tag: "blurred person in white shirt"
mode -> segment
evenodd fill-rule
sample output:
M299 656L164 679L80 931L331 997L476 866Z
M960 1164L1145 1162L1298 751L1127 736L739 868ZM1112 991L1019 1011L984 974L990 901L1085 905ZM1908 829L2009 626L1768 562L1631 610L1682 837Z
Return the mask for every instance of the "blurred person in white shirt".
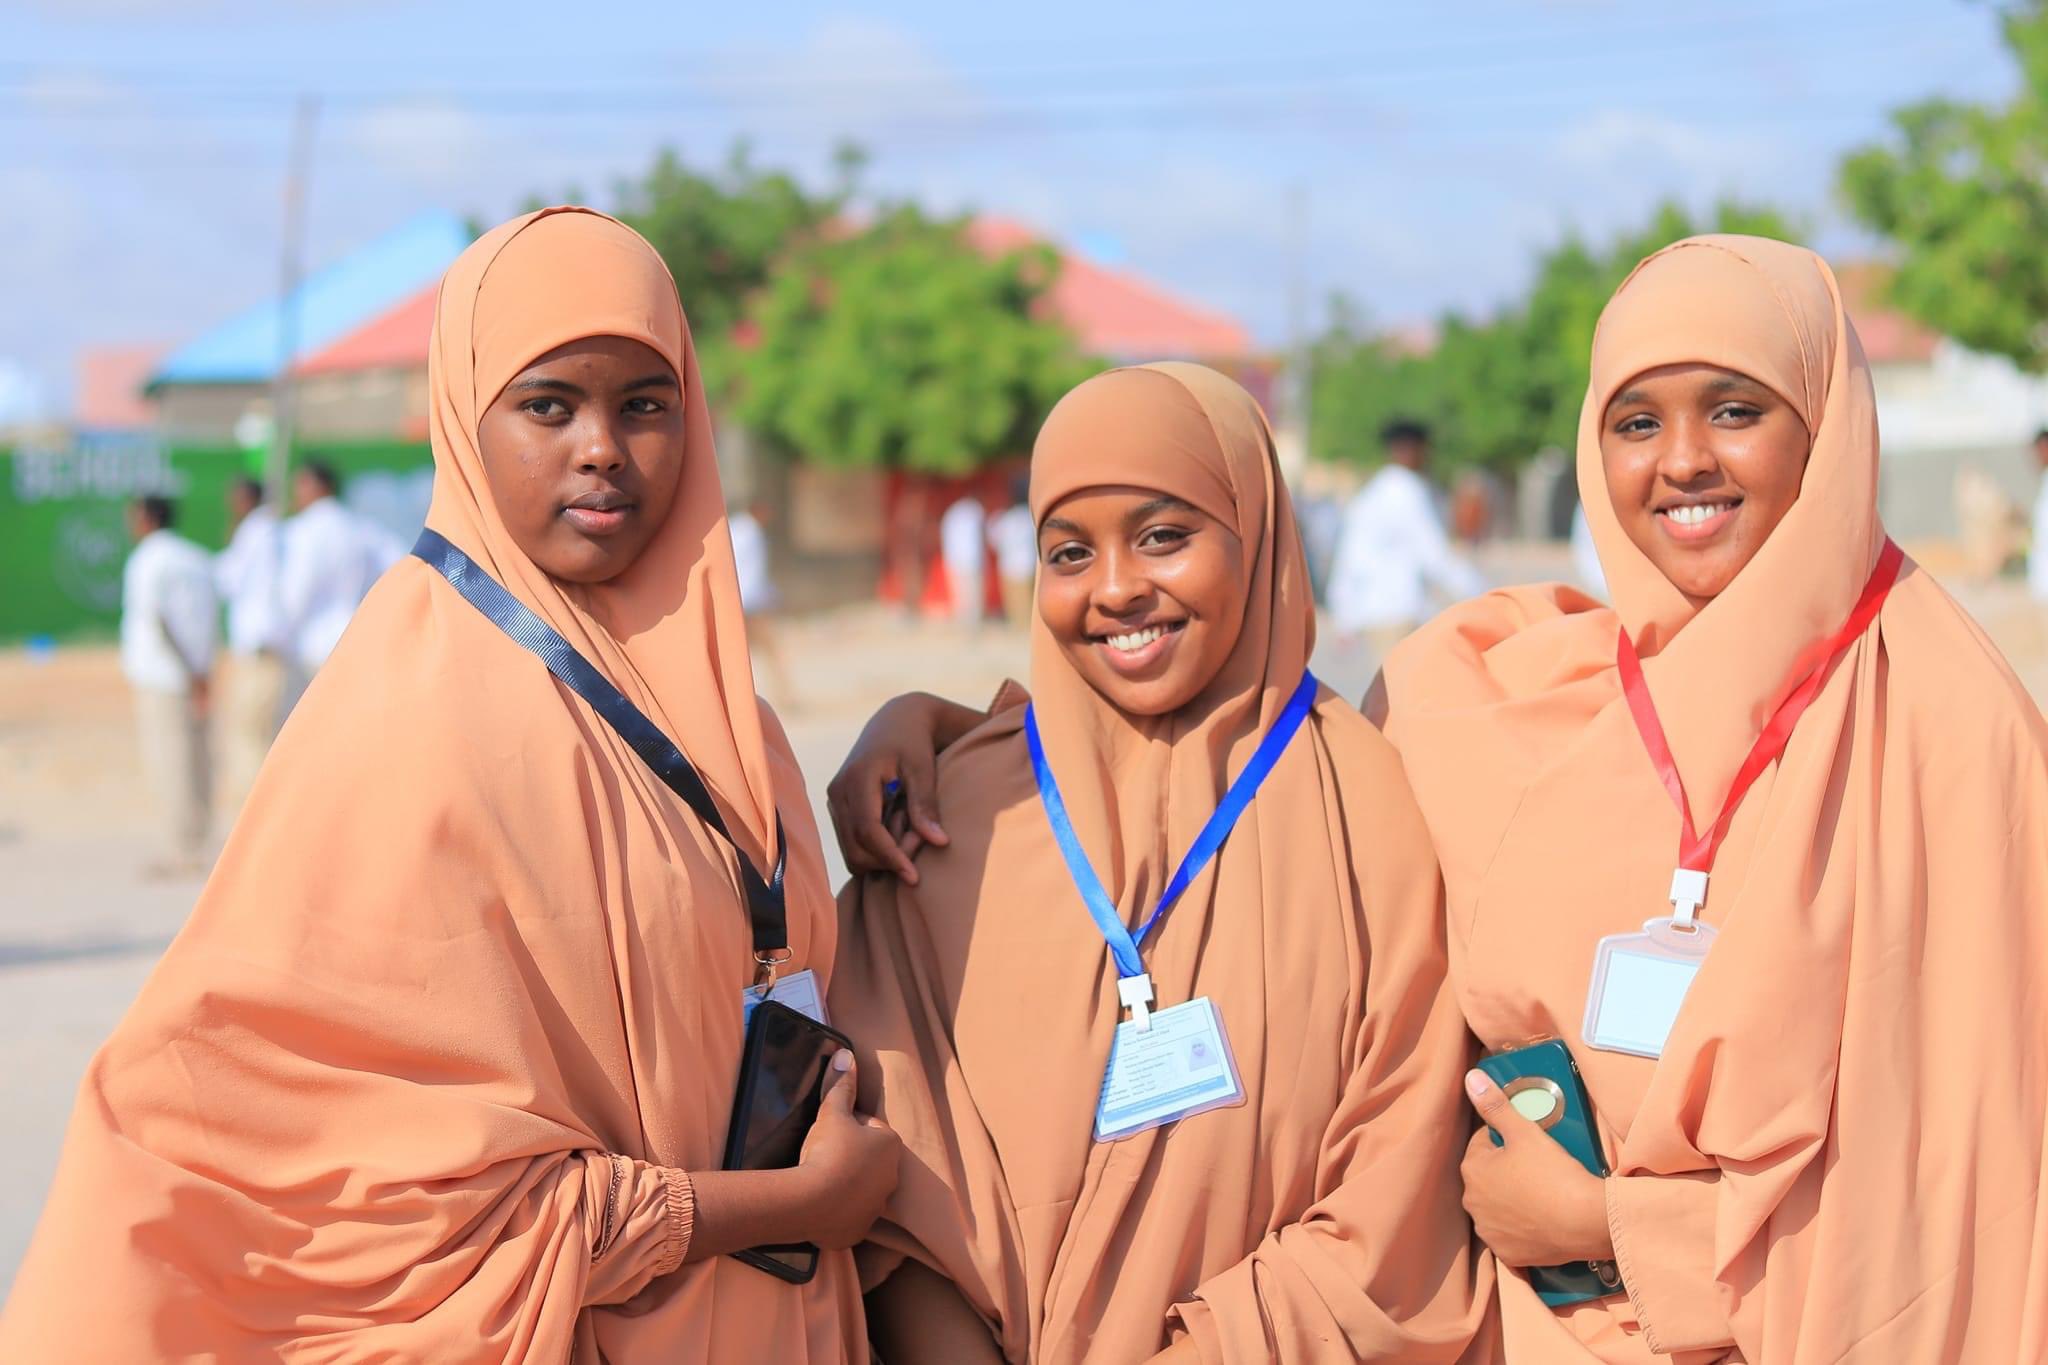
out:
M142 767L162 818L162 856L148 868L155 876L192 876L203 872L212 790L207 718L210 682L216 647L218 607L208 552L173 532L174 509L166 498L151 496L137 499L129 509L129 529L137 544L123 567L120 649L123 672L134 693Z
M2033 442L2035 457L2042 471L2042 478L2034 508L2031 544L2028 557L2028 577L2030 593L2037 602L2048 603L2048 427L2036 432Z
M221 751L221 788L230 812L243 802L279 725L286 682L281 585L283 566L283 525L265 501L261 482L244 476L233 481L227 494L233 531L228 545L214 560L214 582L227 610L228 667L218 696L217 719Z
M1476 595L1487 587L1478 570L1452 549L1424 470L1430 457L1428 428L1411 421L1394 421L1381 433L1388 462L1365 483L1346 508L1329 584L1328 607L1340 635L1365 634L1379 654L1432 615L1431 591L1450 602Z
M1584 505L1580 503L1575 509L1570 534L1570 546L1574 569L1581 587L1593 596L1604 599L1608 596L1604 571L1600 563Z
M390 536L341 504L338 477L331 467L318 461L302 465L294 477L294 496L299 511L283 526L283 569L280 587L284 647L293 675L288 687L294 699L330 654L371 586L405 551Z
M743 612L746 618L750 654L766 677L762 680L774 704L784 710L792 709L794 702L774 620L782 603L773 577L771 547L767 527L773 520L773 509L763 500L746 507L730 510L727 520Z
M988 552L986 537L986 511L979 497L970 492L963 494L947 507L940 520L941 551L951 589L955 619L965 624L977 625L983 620L985 597L984 574Z
M988 522L988 535L994 551L1001 586L1005 618L1014 626L1028 626L1033 610L1033 593L1038 557L1036 528L1028 504L1028 480L1013 480L1010 504Z

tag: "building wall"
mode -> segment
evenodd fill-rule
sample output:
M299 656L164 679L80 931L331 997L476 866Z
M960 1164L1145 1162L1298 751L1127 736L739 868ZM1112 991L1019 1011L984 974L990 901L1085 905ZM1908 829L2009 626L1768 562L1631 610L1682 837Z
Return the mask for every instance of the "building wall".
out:
M427 429L428 395L426 370L420 366L317 373L300 378L295 392L297 433L309 438L371 439L398 437L417 440Z
M249 413L270 414L270 392L267 384L165 384L156 391L157 435L166 445L222 446L236 444L236 425Z
M2016 509L2030 505L2040 476L2030 450L2033 433L2048 422L2048 380L2022 372L2006 359L1976 354L1945 340L1926 363L1873 364L1872 376L1878 402L1881 447L1880 508L1889 532L1901 540L1953 539L1962 532L1956 497L1958 480L1969 470L1983 474Z

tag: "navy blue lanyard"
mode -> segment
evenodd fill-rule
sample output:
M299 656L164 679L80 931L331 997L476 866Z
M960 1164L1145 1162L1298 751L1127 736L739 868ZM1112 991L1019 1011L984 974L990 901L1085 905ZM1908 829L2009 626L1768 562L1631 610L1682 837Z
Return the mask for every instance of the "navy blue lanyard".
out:
M578 694L706 824L734 849L751 921L756 961L769 961L762 954L782 954L787 947L785 888L786 843L778 813L775 833L778 855L771 877L764 879L735 841L697 771L673 741L569 643L452 543L431 529L423 530L411 553L439 572L466 600L510 638L539 657L553 674Z
M1278 718L1197 836L1148 918L1133 934L1090 864L1074 829L1045 754L1033 707L1026 707L1025 730L1033 768L1047 819L1082 899L1113 954L1121 977L1134 978L1146 975L1139 949L1145 938L1218 851L1312 708L1318 684L1306 671Z

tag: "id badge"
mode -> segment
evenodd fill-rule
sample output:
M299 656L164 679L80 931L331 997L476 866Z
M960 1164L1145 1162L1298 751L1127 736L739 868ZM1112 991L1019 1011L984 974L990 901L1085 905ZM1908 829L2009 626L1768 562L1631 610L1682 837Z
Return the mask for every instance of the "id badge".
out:
M1713 926L1696 920L1692 931L1677 929L1671 916L1646 920L1641 932L1603 937L1597 946L1582 1035L1588 1047L1655 1059L1660 1056L1686 995L1717 934Z
M1118 1023L1098 1102L1095 1127L1096 1141L1113 1141L1213 1109L1243 1103L1244 1095L1216 1008L1210 999L1202 997L1150 1014L1150 1027L1141 1031L1132 1020Z
M746 989L742 993L742 1027L750 1021L754 1008L764 999L771 999L821 1024L829 1025L823 997L813 970L807 969L777 979L769 990L757 985Z

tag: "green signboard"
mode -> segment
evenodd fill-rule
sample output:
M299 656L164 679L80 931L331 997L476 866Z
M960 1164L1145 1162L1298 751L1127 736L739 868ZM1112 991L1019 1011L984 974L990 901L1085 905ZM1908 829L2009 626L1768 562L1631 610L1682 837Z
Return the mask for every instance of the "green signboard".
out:
M121 569L131 545L126 526L126 507L137 496L160 494L174 499L178 532L213 550L225 545L228 529L227 488L238 474L260 472L262 453L226 448L164 448L148 435L123 434L80 435L64 445L0 448L0 623L0 642L45 636L63 639L109 635L118 624ZM294 451L300 459L329 462L342 475L344 501L409 544L424 514L431 483L431 456L426 443L385 441L348 443L310 442Z

